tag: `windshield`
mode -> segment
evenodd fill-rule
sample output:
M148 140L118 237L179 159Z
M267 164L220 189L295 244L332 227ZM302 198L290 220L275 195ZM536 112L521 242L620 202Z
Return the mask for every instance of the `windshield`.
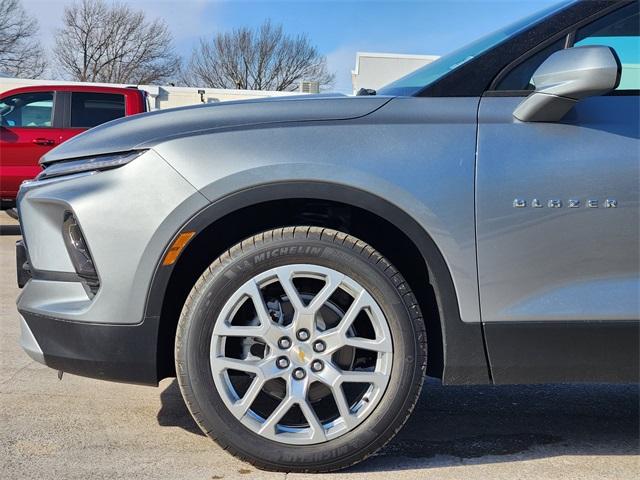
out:
M553 13L566 7L572 0L556 4L486 36L432 62L378 90L377 93L381 95L410 96L416 93L440 78L516 34L537 23Z

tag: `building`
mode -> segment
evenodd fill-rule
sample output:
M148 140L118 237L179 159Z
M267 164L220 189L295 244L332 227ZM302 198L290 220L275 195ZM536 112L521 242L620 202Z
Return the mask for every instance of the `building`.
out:
M320 93L320 86L319 82L315 81L300 81L299 86L297 91L301 93L305 93L316 94Z
M354 94L362 88L372 89L376 90L393 81L439 58L438 56L430 55L397 54L389 53L379 53L357 52L355 68L352 72L352 85Z

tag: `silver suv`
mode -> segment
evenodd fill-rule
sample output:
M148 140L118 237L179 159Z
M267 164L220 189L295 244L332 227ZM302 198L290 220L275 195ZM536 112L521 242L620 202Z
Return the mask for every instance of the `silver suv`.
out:
M176 375L188 407L203 431L232 453L265 469L289 471L330 471L356 463L386 444L409 417L427 374L447 384L638 381L639 355L639 167L639 18L637 1L589 1L564 3L486 37L407 76L377 92L364 89L358 97L327 95L225 103L161 111L110 122L75 137L44 156L41 176L21 187L18 203L24 240L17 247L24 348L32 357L54 369L109 380L149 384Z

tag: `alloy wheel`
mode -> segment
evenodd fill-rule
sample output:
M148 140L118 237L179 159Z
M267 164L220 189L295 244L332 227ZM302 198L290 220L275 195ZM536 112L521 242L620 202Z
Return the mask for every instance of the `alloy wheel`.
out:
M390 379L393 356L393 344L386 318L372 296L355 280L333 269L309 264L298 264L278 267L259 274L242 285L224 305L216 321L211 339L210 362L214 383L227 408L243 425L259 435L278 442L297 445L322 443L338 437L354 429L371 414L382 397Z

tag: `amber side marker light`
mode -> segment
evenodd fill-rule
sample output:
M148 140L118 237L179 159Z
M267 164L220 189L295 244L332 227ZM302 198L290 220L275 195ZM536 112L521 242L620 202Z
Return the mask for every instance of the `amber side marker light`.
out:
M168 266L174 264L181 252L189 241L196 233L193 231L181 233L175 240L166 254L163 261L163 266Z

